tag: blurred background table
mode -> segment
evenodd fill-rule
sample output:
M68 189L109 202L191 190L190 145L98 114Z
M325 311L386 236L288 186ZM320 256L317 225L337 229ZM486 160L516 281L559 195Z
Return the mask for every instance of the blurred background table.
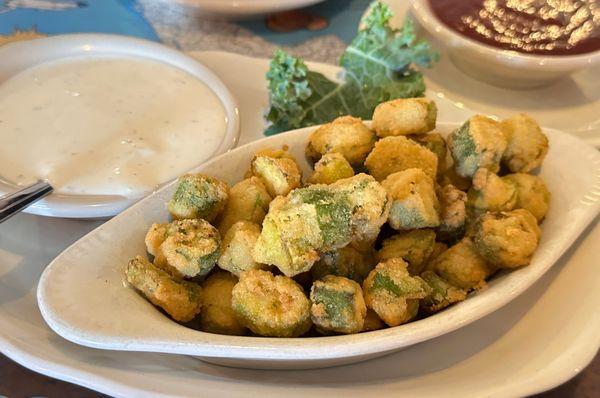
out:
M208 20L195 9L166 0L0 0L0 44L11 41L46 35L87 32L123 34L161 42L184 51L201 50L220 50L260 57L270 57L276 48L282 47L308 60L335 63L345 47L354 35L361 16L370 2L366 0L331 0L306 8L302 12L321 17L327 21L327 26L318 30L301 29L284 33L271 31L266 25L264 17L240 22ZM105 397L81 387L46 377L30 371L0 354L0 396L13 397ZM588 398L600 396L600 356L597 356L589 367L578 376L567 383L538 397L569 397Z

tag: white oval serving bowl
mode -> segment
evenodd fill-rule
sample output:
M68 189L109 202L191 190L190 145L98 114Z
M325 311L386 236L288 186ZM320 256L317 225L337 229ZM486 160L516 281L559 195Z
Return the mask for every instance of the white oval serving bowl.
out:
M551 83L560 78L582 69L590 67L600 62L600 51L576 55L560 55L550 56L520 53L516 51L504 50L478 42L451 29L439 20L432 11L428 0L410 0L411 6L411 13L425 30L448 48L451 59L459 69L479 80L498 86L512 88L523 89L543 86Z
M199 159L199 164L234 147L238 141L240 129L239 112L236 100L221 80L208 68L194 59L178 51L154 42L122 36L102 34L70 34L13 43L0 47L0 83L23 70L39 64L64 58L88 56L116 56L145 58L175 66L200 80L214 92L221 102L227 119L226 131L223 140L217 149L205 159ZM52 194L30 206L25 211L29 213L46 216L73 218L105 218L117 214L141 198L105 195L74 195ZM17 186L4 182L0 177L0 196L18 189Z
M495 277L489 283L487 288L472 294L465 300L433 316L396 327L353 335L300 338L271 338L217 335L194 330L176 323L155 308L124 281L123 269L128 260L136 255L145 253L144 236L151 223L168 220L165 206L176 186L172 183L141 201L87 235L59 255L43 272L38 287L38 305L45 320L56 333L75 343L100 349L157 352L193 355L209 362L237 367L283 369L317 368L352 363L384 355L458 329L498 309L524 291L546 272L600 212L600 154L581 140L555 130L545 129L550 141L550 150L541 173L553 195L550 210L542 226L543 234L540 245L530 265ZM310 170L304 156L305 139L316 127L310 127L274 136L245 145L209 161L196 170L223 179L231 184L241 180L254 153L265 147L278 148L285 144L298 159L305 176ZM445 134L460 125L456 123L438 123L438 131Z

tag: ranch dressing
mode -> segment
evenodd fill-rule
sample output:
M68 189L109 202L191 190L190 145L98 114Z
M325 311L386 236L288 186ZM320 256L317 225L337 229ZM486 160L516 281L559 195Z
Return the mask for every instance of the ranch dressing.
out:
M143 58L70 58L42 64L23 71L0 84L0 178L23 186L39 179L47 179L59 193L74 194L106 194L136 197L152 190L159 184L174 178L207 159L218 147L222 141L226 130L226 116L221 102L209 88L195 77L173 66Z

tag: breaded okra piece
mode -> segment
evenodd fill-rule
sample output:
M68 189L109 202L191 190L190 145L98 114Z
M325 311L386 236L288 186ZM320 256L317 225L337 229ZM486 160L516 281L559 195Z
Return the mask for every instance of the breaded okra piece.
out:
M437 168L437 177L441 176L447 168L447 145L445 140L441 134L437 133L430 133L424 134L412 135L408 137L431 151L436 155L438 159Z
M341 276L328 275L314 282L311 289L310 298L312 303L311 310L311 318L318 330L324 333L340 333L347 334L360 332L362 330L367 311L361 287L357 282Z
M526 173L533 170L541 165L548 151L548 139L539 126L531 117L522 113L501 121L500 126L507 140L508 144L502 158L502 163L512 172L521 172Z
M420 169L414 168L391 174L381 183L392 199L392 203L389 215L388 222L391 227L397 230L406 230L433 227L437 227L440 222L438 211L439 211L439 203L435 193L433 180Z
M300 286L293 280L285 276L275 276L267 271L254 269L242 273L238 282L232 290L232 308L239 322L254 333L262 336L283 337L297 337L309 330L311 326L310 311L311 304Z
M239 322L236 317L231 305L232 299L232 290L238 281L237 277L227 272L219 271L210 275L201 285L202 289L201 295L202 307L200 314L200 327L202 331L213 333L231 335L242 335L246 333L245 329Z
M515 208L520 208L528 210L536 217L538 223L543 220L549 208L551 195L541 177L529 174L521 173L505 175L502 179L510 182L515 186L517 197Z
M480 115L474 115L459 128L450 134L448 138L448 146L454 161L457 174L463 177L472 177L479 168L486 168L495 173L499 172L501 158L507 146L507 141L500 127L499 123L490 118Z
M232 226L225 235L221 245L221 254L217 263L220 268L229 272L239 277L240 273L251 269L259 269L267 267L255 261L252 256L252 252L261 232L260 226L248 221L239 221Z
M502 179L487 169L481 168L475 174L473 178L473 184L468 193L467 206L470 215L476 216L489 211L508 211L513 209L517 201L517 192L514 184L508 180Z
M404 136L395 136L381 139L377 142L365 161L365 166L370 174L378 181L381 181L391 174L413 168L420 168L434 181L436 177L438 164L438 158L432 151L427 148Z
M219 258L221 238L218 231L206 221L201 219L184 219L165 224L152 226L146 238L147 243L151 234L159 234L164 229L164 239L155 251L154 264L176 276L189 278L209 274ZM154 243L158 243L158 237L151 239Z
M454 303L464 300L466 297L466 291L452 285L432 271L426 271L421 274L421 278L428 284L431 289L430 294L421 301L421 305L427 313L434 313Z
M435 244L436 235L434 231L430 229L421 229L400 233L384 240L381 248L377 253L377 259L380 263L393 258L400 258L408 263L408 270L411 275L419 275L423 267L433 251Z
M309 177L308 182L312 184L331 184L340 179L352 177L354 174L354 170L343 155L334 152L324 154L318 162L314 166L314 173Z
M399 98L381 103L375 109L372 118L373 122L372 126L378 136L381 137L428 133L435 128L437 113L437 107L434 101L424 98Z
M416 316L419 306L419 299L425 298L429 293L429 287L421 278L409 276L407 265L402 259L395 258L379 264L370 273L363 283L363 292L367 307L373 309L382 320L389 326L396 326L408 322Z
M433 270L433 265L436 259L444 252L448 249L448 245L442 242L435 242L432 252L427 260L423 266L423 272Z
M280 195L286 195L292 190L300 186L302 176L301 171L295 160L290 157L275 157L264 155L256 155L251 163L251 170L253 175L261 179L269 194L273 197Z
M369 308L367 308L367 313L364 322L362 332L372 331L382 329L386 327L386 325L377 314L376 312Z
M452 184L448 184L437 189L436 191L440 204L440 223L438 230L441 236L445 238L454 237L461 234L464 230L467 215L466 208L467 194L453 186Z
M474 228L474 247L481 257L494 266L505 268L513 268L528 265L539 243L541 232L537 224L536 218L528 211L524 209L519 209L507 212L486 213L477 219Z
M374 240L377 236L382 226L387 220L391 204L386 191L381 184L376 181L372 176L362 173L355 176L337 181L331 185L332 189L345 195L350 203L351 211L352 242L361 242L365 243Z
M229 196L229 189L226 183L216 178L201 174L185 174L179 178L177 187L171 199L167 205L169 212L174 219L180 219L201 218L210 222L214 220L224 209Z
M168 273L157 267L141 256L138 256L128 262L125 271L127 280L131 285L142 293L149 301L165 310L174 320L181 322L186 322L191 320L201 311L201 290L200 286L194 283L173 278Z
M488 265L483 257L479 254L470 238L463 238L462 240L439 255L431 264L428 269L434 271L441 277L452 285L464 290L468 290L476 288L482 288L485 284L485 279L493 274L495 267Z
M305 150L306 158L315 164L324 154L332 152L341 153L353 167L357 168L361 167L366 157L373 147L377 138L375 134L363 124L360 119L350 116L343 116L337 118L331 122L323 125L317 129L309 136Z
M249 221L257 224L261 224L267 212L272 198L263 183L258 177L252 176L241 181L232 186L230 192L229 199L224 210L218 220L217 227L223 237L230 227L238 221Z
M472 184L472 179L469 177L463 177L457 174L455 167L452 165L446 169L442 175L439 180L441 185L447 185L451 184L460 190L466 192L468 191Z
M350 246L344 247L322 253L319 260L313 266L310 271L314 280L320 279L328 275L342 276L353 280L359 283L361 283L374 266L374 259L367 253L362 253Z
M272 202L268 213L264 220L262 232L256 243L253 253L253 257L256 262L264 264L275 265L286 275L290 277L309 270L320 257L319 252L336 249L347 245L352 237L351 219L352 213L352 207L347 194L337 191L326 185L314 185L294 190L286 197L278 197Z

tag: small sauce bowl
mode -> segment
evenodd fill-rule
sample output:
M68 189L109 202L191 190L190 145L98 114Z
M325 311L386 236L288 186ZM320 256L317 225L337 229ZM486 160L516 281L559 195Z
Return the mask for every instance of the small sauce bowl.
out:
M433 12L428 0L410 0L412 14L420 25L431 35L445 45L454 64L465 73L477 79L496 86L519 89L524 89L548 85L561 78L569 75L579 70L587 68L600 63L600 51L574 55L544 55L526 54L515 51L496 48L476 41L453 30L440 21Z

